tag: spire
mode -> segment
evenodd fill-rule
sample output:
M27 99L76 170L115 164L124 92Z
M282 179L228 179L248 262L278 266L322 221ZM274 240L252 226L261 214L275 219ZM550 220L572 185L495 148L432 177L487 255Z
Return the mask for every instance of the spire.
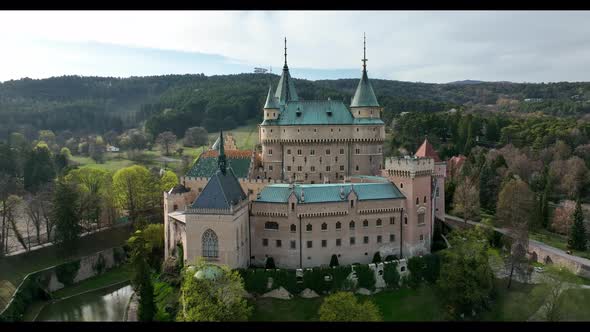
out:
M366 68L366 62L368 61L366 58L366 37L364 34L363 59L362 58L363 65L362 76L351 103L351 107L380 107L374 92L371 84L369 81Z
M282 74L278 84L277 89L275 93L275 98L278 100L279 104L284 104L288 101L298 101L298 96L296 92L295 87L290 75L289 70L287 63L287 54L286 37L285 40L285 45L284 49L285 51L284 55L285 61L283 68Z
M227 162L224 150L224 143L223 132L221 129L220 134L219 142L220 142L219 146L218 167L221 172L225 175L226 174L227 166L226 162Z
M428 157L434 159L435 162L440 162L441 160L438 154L432 145L428 140L426 136L422 144L418 149L415 154L416 157Z
M269 85L269 90L266 99L264 107L264 109L278 109L280 108L276 100L276 99L272 94L272 86Z

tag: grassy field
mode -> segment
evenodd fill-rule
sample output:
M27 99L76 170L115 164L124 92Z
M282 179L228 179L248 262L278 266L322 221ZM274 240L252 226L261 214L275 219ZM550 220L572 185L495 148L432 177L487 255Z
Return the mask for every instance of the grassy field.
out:
M432 288L424 287L416 290L403 288L405 289L393 291L386 291L370 296L356 295L362 301L370 298L378 306L384 321L433 321L442 320L442 314ZM318 312L324 297L309 299L297 297L290 300L284 300L268 298L260 298L254 301L255 309L251 321L319 321Z
M130 235L132 230L129 226L124 226L110 229L89 235L79 239L78 243L75 247L79 249L64 256L60 256L55 246L48 247L33 251L22 255L7 257L0 259L0 280L9 280L16 288L26 274L56 265L60 264L73 259L89 255L102 250L123 245Z
M507 289L507 280L495 280L497 295L496 299L493 304L491 310L481 314L480 320L487 321L525 321L539 309L548 293L546 287L542 285L523 284L513 281L510 289Z
M131 267L128 265L122 265L97 276L90 278L79 283L62 289L52 293L53 299L63 298L89 291L112 285L121 282L130 280Z
M253 149L254 145L258 144L258 121L251 121L244 125L228 131L232 134L236 142L238 149ZM219 132L213 132L208 134L209 145L213 144L218 137Z
M590 289L570 289L565 291L562 295L563 299L563 305L562 310L563 314L562 321L590 321Z

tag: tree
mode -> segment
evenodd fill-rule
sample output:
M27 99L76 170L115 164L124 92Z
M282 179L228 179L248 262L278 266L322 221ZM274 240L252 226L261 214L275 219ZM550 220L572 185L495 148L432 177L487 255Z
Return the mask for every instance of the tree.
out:
M471 179L467 176L463 176L461 180L454 193L453 202L453 209L456 213L460 213L465 220L472 220L479 216L479 194L478 189Z
M134 234L127 242L131 249L130 259L130 263L133 268L131 282L133 287L139 294L139 302L138 315L140 321L152 321L156 311L156 307L154 301L154 291L152 282L150 277L151 273L146 257L149 252L149 245L145 240L142 231L137 230Z
M452 232L449 239L451 247L441 252L441 261L440 276L437 282L437 288L440 294L440 298L445 301L447 313L454 318L460 318L467 314L488 308L493 289L493 273L489 265L488 246L488 241L485 234L480 227Z
M496 217L498 222L498 226L508 228L508 235L511 241L508 263L510 271L508 285L507 287L510 288L513 275L516 271L522 278L529 277L530 266L526 255L528 251L529 233L529 229L534 209L534 195L525 182L519 179L513 179L505 183L499 196Z
M381 321L381 315L376 305L372 301L368 300L360 303L353 293L349 292L338 292L326 297L322 303L319 310L320 321L336 322L343 321L347 322L356 321Z
M265 267L267 269L274 269L276 268L274 260L272 257L268 257L266 258Z
M42 184L52 181L55 176L55 171L51 153L47 144L39 143L29 154L24 166L24 185L25 189L31 192L35 192Z
M573 221L568 241L568 247L575 250L586 251L586 241L587 241L585 228L584 223L584 216L582 211L580 199L578 198L576 202L575 210L573 214Z
M156 271L160 269L164 256L164 224L150 224L142 231L145 242L148 249L147 254L149 264L152 269Z
M575 210L575 202L568 200L564 200L561 204L561 206L556 207L554 211L552 225L552 229L556 232L564 235L568 234L572 226L573 219L573 215Z
M249 306L244 296L246 292L244 288L244 283L239 273L224 265L215 265L199 260L196 264L185 269L183 273L183 279L181 287L181 297L180 302L181 306L177 317L177 321L193 322L202 321L247 321L252 312L252 307Z
M40 236L42 227L44 226L47 237L47 241L50 241L54 224L50 215L52 210L53 184L46 184L39 189L36 193L27 197L25 210L29 219L32 223L36 232L37 243L41 245L41 238Z
M208 133L206 129L202 127L191 127L186 130L184 138L184 145L186 146L197 147L209 144L208 143Z
M76 186L80 193L80 218L85 223L87 228L95 227L100 229L101 225L100 221L103 210L103 202L110 193L106 190L107 184L110 180L110 175L108 171L100 169L90 168L83 168L70 171L66 178L66 180Z
M179 183L177 175L173 172L169 170L166 170L160 179L160 187L161 191L168 191L171 189Z
M159 184L154 182L152 176L146 168L138 165L135 165L118 170L113 177L112 193L116 202L119 207L128 211L131 221L134 222L140 214L155 206L159 198L160 189L154 186Z
M55 224L55 242L61 249L64 254L71 254L75 247L76 242L81 232L79 209L79 193L73 185L67 183L64 179L60 179L57 183L53 200L51 215L52 222Z
M331 257L330 263L329 266L331 267L335 267L339 266L339 264L338 259L336 254L333 254Z
M372 263L380 263L382 259L381 258L380 252L378 251L374 254L373 258Z
M89 156L99 164L104 163L104 157L106 150L106 146L103 139L100 137L90 137L88 141L88 152Z
M172 132L168 131L159 134L156 140L156 143L165 151L164 154L168 156L169 155L171 150L173 151L175 148L177 137Z
M383 278L387 286L391 288L397 288L399 284L400 276L398 271L397 270L397 262L391 262L384 265Z

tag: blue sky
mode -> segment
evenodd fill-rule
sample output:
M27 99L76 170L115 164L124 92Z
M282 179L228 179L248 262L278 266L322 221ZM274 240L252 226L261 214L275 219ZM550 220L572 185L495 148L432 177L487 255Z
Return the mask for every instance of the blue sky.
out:
M426 11L318 11L314 12L298 11L66 11L5 11L0 15L0 42L3 46L0 55L0 81L25 77L38 78L71 74L121 77L168 74L203 73L207 75L253 72L254 67L272 68L274 73L280 72L283 61L283 38L287 35L289 66L295 78L313 79L359 78L361 66L363 33L367 33L367 51L369 76L375 78L440 83L466 79L525 82L588 81L590 76L590 12L546 11L531 12L455 11L430 12Z

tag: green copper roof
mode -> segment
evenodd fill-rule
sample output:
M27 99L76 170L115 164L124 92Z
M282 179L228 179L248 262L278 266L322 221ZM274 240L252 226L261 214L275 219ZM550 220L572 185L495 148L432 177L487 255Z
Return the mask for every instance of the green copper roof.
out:
M269 87L269 90L267 95L266 100L264 107L264 109L279 109L279 107L278 103L276 99L272 94L272 87Z
M357 88L354 96L351 103L351 107L380 107L374 92L371 84L368 78L366 70L364 68L362 75L362 77Z
M199 159L195 162L191 168L186 174L187 177L211 177L215 173L218 168L218 159L215 157L199 157ZM228 167L231 167L233 171L238 178L248 178L248 171L250 167L251 158L234 158L226 155Z
M294 83L290 75L288 67L285 63L281 77L278 84L277 89L275 93L275 97L281 105L289 101L298 101L299 99L297 93L295 89Z
M326 184L306 184L294 185L294 191L300 204L311 203L340 202L347 199L347 196L351 190L354 190L360 200L398 199L405 197L393 183L389 182L383 183L364 183ZM258 202L281 203L286 203L292 191L288 184L273 184L265 187L255 201ZM301 200L301 192L303 191L304 201ZM344 199L342 199L341 190L343 194Z
M358 118L354 118L342 101L336 100L308 100L304 101L289 102L281 106L278 120L264 120L261 125L342 125L365 124L373 124L377 125L384 124L381 119Z

